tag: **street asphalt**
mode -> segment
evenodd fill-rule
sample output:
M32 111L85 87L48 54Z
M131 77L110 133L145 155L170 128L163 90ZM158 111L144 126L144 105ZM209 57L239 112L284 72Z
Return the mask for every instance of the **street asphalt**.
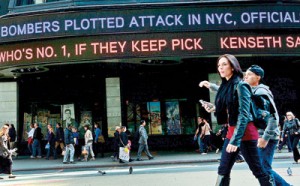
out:
M210 152L207 154L203 155L194 151L187 152L165 151L156 151L152 152L154 159L150 160L143 154L143 161L135 161L131 162L119 163L119 161L113 161L110 154L105 154L104 158L96 157L96 160L90 160L86 162L82 161L75 161L75 164L63 164L62 157L55 159L46 160L45 158L36 159L32 159L28 156L19 156L13 159L13 172L22 171L46 170L63 169L69 169L92 168L112 167L133 166L157 165L170 164L179 164L196 163L200 163L217 162L221 155L221 153ZM282 153L276 152L273 159L286 159L291 161L291 163L294 162L292 153L282 149ZM131 157L135 160L136 156L136 152L132 152Z

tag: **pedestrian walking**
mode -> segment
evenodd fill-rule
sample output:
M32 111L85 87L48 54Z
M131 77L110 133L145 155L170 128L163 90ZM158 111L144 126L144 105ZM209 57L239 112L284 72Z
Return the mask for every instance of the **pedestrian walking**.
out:
M12 167L13 163L12 156L16 151L16 149L14 149L10 150L8 147L8 140L9 124L4 124L1 129L0 132L0 174L6 174L10 175L7 177L11 178L15 178L16 176L12 174ZM3 179L1 176L0 179Z
M74 155L75 151L74 146L74 139L72 129L72 124L67 124L69 125L65 128L64 132L64 136L66 148L64 156L63 161L64 164L71 163L71 164L75 163L74 160Z
M74 141L75 155L78 161L82 160L81 159L81 145L79 143L79 133L77 128L73 126L72 129Z
M196 152L202 153L204 152L203 148L203 144L202 140L200 136L202 132L202 126L204 125L203 120L199 115L197 118L197 127L195 131L194 140L197 141L198 146L198 150L197 148Z
M111 157L113 161L117 161L119 158L119 145L120 147L119 142L120 144L119 136L121 132L121 130L120 126L116 126L115 129L113 141L113 149L114 151L112 156Z
M85 131L86 131L84 136L85 142L85 148L88 149L89 153L85 155L84 156L84 161L88 161L88 157L90 154L92 158L91 159L91 160L95 160L95 155L93 151L93 135L89 128L90 128L89 125L85 125L84 127Z
M34 125L32 122L30 125L30 129L27 133L28 137L27 142L27 146L30 153L32 156L33 151L32 147L33 141L33 136L35 128L34 129Z
M54 131L51 125L52 124L48 124L47 126L48 128L47 137L46 135L47 140L46 147L45 145L46 151L46 157L45 159L49 160L51 153L52 152L54 156L55 146L55 138Z
M9 141L9 149L13 149L15 148L16 136L17 136L15 126L14 128L14 124L10 124L9 127L9 131L8 135L9 133L9 139L8 137Z
M61 123L57 123L56 125L55 136L55 144L54 159L58 159L57 158L58 147L60 147L60 149L61 153L64 149L64 133L63 129L61 125Z
M259 154L262 159L262 164L265 170L269 173L273 175L276 185L289 186L291 185L285 181L281 176L272 169L272 164L276 147L278 143L280 133L279 128L279 117L273 95L268 86L267 86L262 83L262 79L264 78L264 70L260 66L256 65L252 65L251 67L247 69L244 80L251 86L252 92L262 100L264 104L264 110L270 113L270 117L268 119L267 125L265 129L258 129L259 136L258 143L258 150Z
M100 128L99 123L94 123L95 139L94 137L95 151L95 156L96 158L97 154L101 154L101 158L105 157L104 156L104 145L105 141L103 142L98 140L100 136L101 138L101 135L104 139L103 133L102 135L102 130Z
M147 132L145 128L146 122L145 120L141 120L140 123L139 130L138 128L140 136L139 138L139 142L138 140L139 146L137 156L137 161L143 161L143 159L141 157L143 151L145 152L148 157L149 160L154 159L154 158L149 151L148 142L147 143L148 137Z
M33 136L33 145L32 143L33 151L32 156L29 158L42 158L41 143L41 141L43 137L43 135L41 131L41 128L40 128L38 123L34 123L34 128L35 128Z
M273 176L268 173L263 169L257 148L258 132L253 122L253 118L250 114L250 107L252 91L251 90L250 85L242 81L243 75L239 62L233 55L227 54L219 56L217 63L218 72L222 80L220 87L217 92L215 100L215 106L207 103L202 104L206 111L211 112L215 112L218 124L223 124L228 123L229 125L227 134L222 151L220 163L218 170L218 177L216 185L222 186L230 184L230 175L232 167L240 150L253 174L258 180L261 186L274 186L274 181Z
M300 136L300 123L298 117L297 119L293 113L294 112L288 111L286 114L287 119L284 124L283 135L287 136L288 134L289 136L290 142L292 145L293 156L294 160L296 163L300 163L300 156L299 152L298 147Z

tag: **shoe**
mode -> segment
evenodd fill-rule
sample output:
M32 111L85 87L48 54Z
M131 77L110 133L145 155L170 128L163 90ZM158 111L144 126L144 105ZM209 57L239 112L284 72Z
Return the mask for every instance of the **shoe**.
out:
M143 159L136 159L136 161L143 161Z
M242 159L238 159L237 161L236 159L236 163L241 163L246 161Z
M36 158L34 156L30 156L31 160L32 159Z
M216 150L216 154L220 153L219 152L219 148L217 149Z
M119 159L119 163L126 163L124 161L120 160Z
M300 163L300 159L299 160L298 158L297 163Z
M63 164L69 164L69 162L63 162Z
M154 159L153 155L152 157L149 157L149 161L150 160Z
M208 153L201 153L201 155L206 155Z
M279 153L283 152L281 150L277 150L278 154Z
M96 159L94 157L90 159L93 161Z
M38 160L39 159L43 158L41 156L37 156Z
M9 177L11 179L12 178L16 178L16 176L14 175L9 175L8 179Z

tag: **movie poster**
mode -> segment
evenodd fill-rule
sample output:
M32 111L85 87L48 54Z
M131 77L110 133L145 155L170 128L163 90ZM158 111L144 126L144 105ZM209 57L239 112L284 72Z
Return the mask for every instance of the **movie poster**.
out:
M38 109L37 114L37 115L34 119L34 121L38 123L44 136L44 138L46 137L48 128L47 130L48 119L50 115L50 111L47 109Z
M84 128L85 125L89 125L90 129L92 129L92 112L90 111L81 111L80 124L78 128L78 130L80 138L84 138L85 131Z
M62 123L62 127L65 128L70 124L73 126L78 127L78 125L75 119L75 111L74 104L65 104L67 105L63 105L61 106L62 116L63 117L62 120L63 120Z
M32 115L28 113L25 112L24 114L24 118L23 129L22 141L27 141L28 137L27 131L28 132L31 130L30 125L32 122Z
M166 108L167 126L167 131L168 135L177 135L182 133L181 128L180 114L179 107L179 102L177 101L173 101L171 102L166 102Z
M162 134L161 116L160 102L148 102L147 107L147 108L149 115L150 123L149 130L150 128L149 133L153 135L154 134Z

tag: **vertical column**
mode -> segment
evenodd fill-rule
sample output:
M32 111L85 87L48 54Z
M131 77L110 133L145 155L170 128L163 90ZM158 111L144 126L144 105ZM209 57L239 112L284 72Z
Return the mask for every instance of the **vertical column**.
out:
M17 118L17 83L15 82L0 82L0 126L1 128L4 123L14 124L16 129L18 129Z
M115 126L120 125L121 121L121 107L120 88L120 78L116 77L114 78L106 78L106 103L107 115L108 135L109 137L113 137L113 135L115 131Z

